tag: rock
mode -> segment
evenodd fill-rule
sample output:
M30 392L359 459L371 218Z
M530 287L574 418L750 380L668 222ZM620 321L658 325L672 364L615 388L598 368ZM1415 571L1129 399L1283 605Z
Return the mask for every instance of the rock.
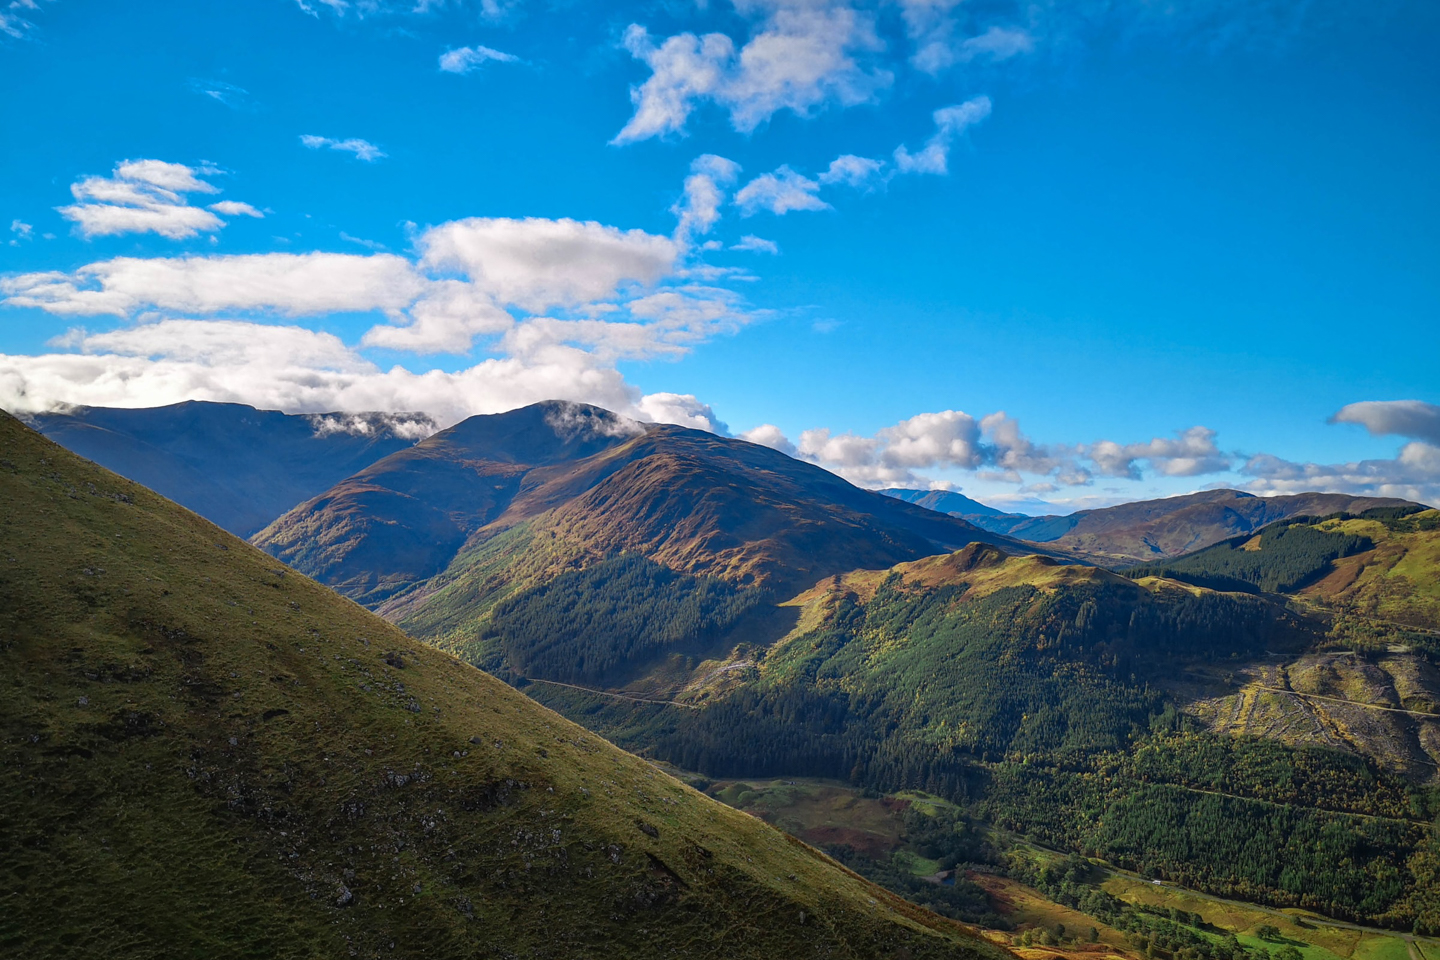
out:
M350 889L342 883L339 888L337 897L335 902L337 907L347 907L353 905L354 901L354 895Z

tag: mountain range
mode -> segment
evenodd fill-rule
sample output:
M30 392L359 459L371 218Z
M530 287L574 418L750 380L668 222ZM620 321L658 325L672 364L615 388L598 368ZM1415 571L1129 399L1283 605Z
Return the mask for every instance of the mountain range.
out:
M679 427L635 422L589 405L553 402L468 420L375 458L276 514L251 540L280 561L372 609L413 639L475 665L601 736L695 778L815 777L873 795L920 791L963 832L980 823L1071 854L1068 877L1086 874L1078 854L1210 893L1381 925L1440 931L1440 673L1440 513L1407 501L1316 493L1271 499L1222 490L1054 517L1015 517L947 492L862 490L819 468L758 445ZM849 866L909 894L919 882L902 860L880 862L842 843L829 850ZM1045 878L982 842L929 844L987 869ZM987 895L974 882L955 882L925 901L978 922ZM1196 941L1201 960L1268 960L1258 954ZM1093 890L1090 917L1117 915Z
M247 538L286 510L383 457L407 447L436 429L428 417L418 414L340 414L289 415L239 404L190 401L162 407L134 409L78 407L26 416L29 425L66 448L150 488L200 514L235 535Z
M1064 550L1102 564L1119 565L1180 556L1240 534L1250 534L1275 521L1302 516L1323 516L1339 512L1359 513L1372 509L1420 506L1400 499L1317 493L1263 497L1236 490L1222 489L1082 511L1062 516L1032 516L1002 513L961 495L945 491L889 489L884 494L961 518L992 532Z
M424 645L176 504L58 447L0 413L0 769L0 943L14 956L754 957L797 956L996 958L1004 954L964 928L887 893L761 822L709 799L480 672Z

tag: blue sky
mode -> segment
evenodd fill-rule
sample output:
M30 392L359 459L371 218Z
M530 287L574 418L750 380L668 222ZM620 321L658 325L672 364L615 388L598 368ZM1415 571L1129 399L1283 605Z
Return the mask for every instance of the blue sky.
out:
M751 437L873 486L951 484L981 499L1029 510L1066 509L1225 484L1271 494L1324 488L1440 500L1440 61L1440 9L1421 2L1010 3L1003 0L758 0L624 4L283 0L100 3L22 0L0 9L0 230L0 406L23 410L63 403L140 406L201 397L290 410L425 409L443 422L556 396Z

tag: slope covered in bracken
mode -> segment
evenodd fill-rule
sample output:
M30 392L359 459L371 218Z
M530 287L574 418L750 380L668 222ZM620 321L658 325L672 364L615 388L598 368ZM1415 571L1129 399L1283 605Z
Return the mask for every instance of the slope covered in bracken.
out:
M407 638L389 624L154 493L64 451L6 415L0 415L0 845L0 954L31 957L376 957L997 957L960 927L890 896L760 822L710 800L463 663Z

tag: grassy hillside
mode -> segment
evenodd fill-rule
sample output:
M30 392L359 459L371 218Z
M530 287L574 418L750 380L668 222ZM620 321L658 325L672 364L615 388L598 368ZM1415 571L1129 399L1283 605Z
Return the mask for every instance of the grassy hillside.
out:
M350 414L291 415L238 404L190 401L162 407L135 409L87 407L30 415L26 422L62 446L170 498L243 538L251 535L288 510L379 459L406 448L434 428L426 415Z
M470 667L405 637L388 624L164 499L76 457L0 414L0 849L0 953L29 957L391 957L976 957L997 954L953 924L884 893L759 821L719 805Z
M806 596L797 628L728 693L688 708L620 701L547 685L530 692L631 747L714 777L828 776L885 792L908 788L934 792L1001 827L1032 835L1055 847L1100 855L1118 864L1216 893L1379 922L1440 926L1440 904L1427 900L1427 878L1440 851L1431 823L1440 812L1440 798L1343 751L1214 735L1181 714L1161 686L1187 667L1249 662L1277 652L1298 653L1326 640L1324 626L1259 595L1218 592L1156 578L1135 582L1099 569L1060 565L975 545L954 555L830 579Z

